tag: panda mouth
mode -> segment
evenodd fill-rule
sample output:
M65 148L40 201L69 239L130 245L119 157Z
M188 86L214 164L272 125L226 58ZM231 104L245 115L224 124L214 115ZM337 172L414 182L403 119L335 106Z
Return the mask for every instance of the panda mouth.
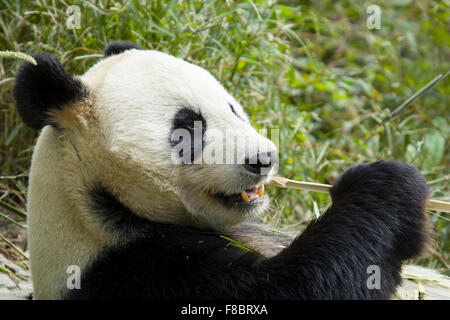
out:
M247 202L258 200L264 196L264 186L263 184L258 187L253 187L255 188L248 189L241 191L240 196L242 201Z
M226 195L222 193L218 193L216 196L223 199L224 200L229 203L230 202L240 204L252 204L261 200L264 198L264 185L262 184L259 186L244 190L239 193L234 194L230 195Z

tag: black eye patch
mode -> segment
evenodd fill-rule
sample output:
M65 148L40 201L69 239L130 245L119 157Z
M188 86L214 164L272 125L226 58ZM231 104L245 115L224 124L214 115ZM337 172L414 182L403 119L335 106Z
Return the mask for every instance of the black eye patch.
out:
M191 163L197 158L203 149L205 144L204 134L205 134L207 126L206 122L202 115L187 108L181 108L176 114L174 118L171 133L170 142L172 147L177 147L177 150L180 157L184 159L190 159ZM190 145L188 141L184 141L183 137L190 138Z

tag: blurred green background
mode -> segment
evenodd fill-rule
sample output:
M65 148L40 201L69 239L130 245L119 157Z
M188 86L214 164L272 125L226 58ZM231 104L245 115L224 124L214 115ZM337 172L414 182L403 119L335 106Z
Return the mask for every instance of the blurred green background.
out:
M418 99L396 117L387 121L381 121L400 104L437 75L450 69L450 41L448 29L450 25L450 4L449 0L307 1L136 1L38 1L2 0L0 4L0 50L13 50L31 54L40 51L50 52L60 60L69 73L82 74L99 59L105 46L112 40L126 40L134 42L145 48L163 51L199 65L208 70L241 102L257 128L278 128L280 132L280 175L290 178L331 184L347 167L365 161L391 159L409 163L419 168L429 182L432 198L449 201L450 157L448 146L450 132L449 77ZM0 197L13 206L24 209L27 180L31 154L38 133L24 127L15 111L12 93L15 72L20 64L18 60L1 58L0 66ZM267 187L273 206L265 218L271 223L285 230L300 230L330 203L327 195ZM437 269L448 274L450 214L427 212L434 227L435 244L426 256L413 262ZM367 6L376 4L381 8L381 28L370 30L367 26ZM80 29L71 29L66 26L69 5L77 5L80 9Z

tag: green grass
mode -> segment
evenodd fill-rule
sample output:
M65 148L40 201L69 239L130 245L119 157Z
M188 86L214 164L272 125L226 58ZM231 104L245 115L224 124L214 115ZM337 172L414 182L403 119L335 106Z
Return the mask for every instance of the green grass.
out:
M81 11L81 28L73 30L66 28L66 3L45 0L35 1L0 1L0 50L13 50L31 54L40 51L47 51L57 56L69 72L76 74L83 73L98 60L107 43L118 39L132 41L146 48L163 51L182 58L206 68L242 103L255 127L280 128L280 174L289 178L331 184L347 167L363 161L393 159L416 165L429 181L433 198L449 201L450 155L448 145L450 133L449 76L390 121L381 121L406 99L436 76L450 69L450 41L447 28L450 24L449 1L376 0L382 11L380 30L369 30L366 26L366 7L373 2L355 1L131 1L125 3L105 0L79 3ZM22 176L0 178L0 196L8 190L7 202L23 208L27 179L22 174L27 172L36 133L24 127L14 110L12 94L13 78L19 64L16 60L2 58L0 62L0 176ZM322 210L330 203L327 195L269 188L273 205L266 219L283 228L301 230L315 214L314 205ZM448 272L449 262L449 215L429 212L429 217L434 227L434 253L414 262Z

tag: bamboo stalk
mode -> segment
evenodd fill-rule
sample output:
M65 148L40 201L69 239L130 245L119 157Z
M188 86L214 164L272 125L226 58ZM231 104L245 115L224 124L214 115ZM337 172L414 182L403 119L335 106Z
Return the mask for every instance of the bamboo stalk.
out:
M430 210L446 212L450 213L450 203L444 201L431 199L428 201L427 208L429 210Z
M27 217L26 213L23 212L16 208L1 200L0 201L0 207L2 207L8 210L13 213L15 213L22 216L23 217Z
M446 73L440 74L437 76L423 87L406 100L399 106L388 116L384 119L383 120L383 121L387 121L393 118L399 114L407 107L417 98L423 94L438 83L438 82L442 80L450 74L450 70L449 69Z
M7 244L21 255L27 260L29 260L29 259L24 253L23 251L18 248L7 239L3 236L0 233L0 240L2 240L7 243Z
M279 187L284 188L288 188L309 191L325 193L329 193L332 186L327 184L321 184L317 183L307 182L292 180L286 178L280 177L273 177L269 184ZM430 210L446 212L450 212L450 203L448 202L438 200L430 199L427 205L427 209Z
M26 227L25 227L18 222L11 218L5 214L4 215L1 211L0 214L0 218L3 218L16 225L24 229L26 229Z

